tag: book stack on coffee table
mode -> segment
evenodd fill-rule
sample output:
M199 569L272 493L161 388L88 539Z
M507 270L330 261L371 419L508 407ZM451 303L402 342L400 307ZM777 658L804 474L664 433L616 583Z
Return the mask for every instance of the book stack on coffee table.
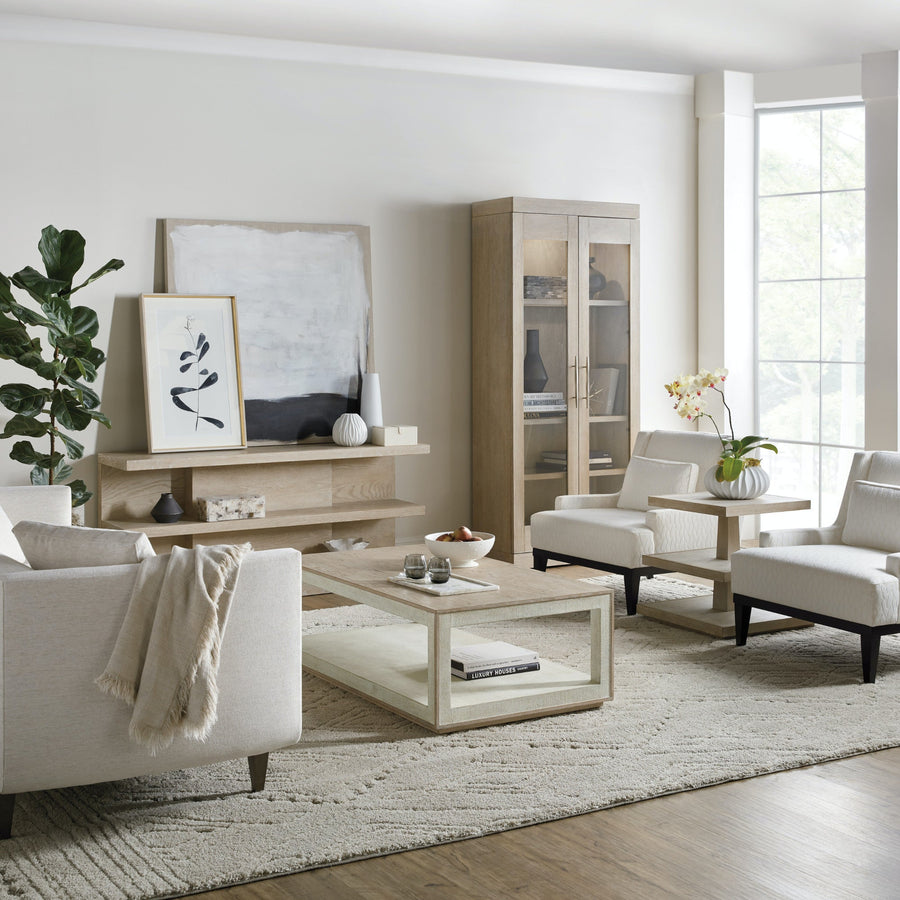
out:
M499 676L539 670L540 662L536 652L501 641L494 641L455 647L451 650L451 675L467 680Z

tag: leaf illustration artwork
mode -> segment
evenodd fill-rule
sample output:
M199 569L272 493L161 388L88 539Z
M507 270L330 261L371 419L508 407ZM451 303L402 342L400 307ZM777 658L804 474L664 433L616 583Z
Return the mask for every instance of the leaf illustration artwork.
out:
M199 429L200 422L204 421L220 429L224 429L224 421L201 413L201 396L200 392L216 384L219 377L216 372L210 372L207 368L201 367L202 361L210 349L210 343L202 331L194 338L194 330L195 316L188 315L184 327L190 349L183 352L180 356L179 373L186 374L193 369L197 383L193 386L180 386L171 388L170 392L174 406L195 416L195 430ZM196 409L191 406L183 398L195 402ZM185 397L190 394L195 394L195 397Z

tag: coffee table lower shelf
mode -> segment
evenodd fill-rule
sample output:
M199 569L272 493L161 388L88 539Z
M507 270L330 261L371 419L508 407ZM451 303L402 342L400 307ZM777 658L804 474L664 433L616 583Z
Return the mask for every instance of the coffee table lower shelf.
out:
M433 709L429 704L428 629L425 625L405 623L305 635L303 641L303 667L306 671L360 695L433 731L441 733L601 706L610 696L609 685L592 682L590 674L541 658L541 670L468 681L450 676L450 708L440 725L435 722ZM451 631L451 646L477 643L491 639L454 627Z

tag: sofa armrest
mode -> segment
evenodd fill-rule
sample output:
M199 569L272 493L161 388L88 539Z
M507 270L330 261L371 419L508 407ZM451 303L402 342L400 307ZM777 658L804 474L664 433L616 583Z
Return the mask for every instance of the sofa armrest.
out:
M647 510L646 517L646 524L654 534L654 552L659 553L715 547L717 543L717 519L713 516L681 510L664 508Z
M608 508L616 507L620 494L618 492L607 494L594 494L562 495L556 497L554 508L558 510L567 509Z
M759 536L759 547L796 546L826 544L840 544L842 528L833 526L821 528L805 528L783 529L761 532Z
M132 709L100 691L93 681L104 671L117 638L138 569L138 564L11 573L0 578L2 634L0 680L0 746L2 750L1 792L9 793L92 783L161 772L267 752L296 742L300 735L302 596L299 551L287 549L253 552L243 559L220 652L218 720L205 744L178 738L170 747L154 756L127 736Z

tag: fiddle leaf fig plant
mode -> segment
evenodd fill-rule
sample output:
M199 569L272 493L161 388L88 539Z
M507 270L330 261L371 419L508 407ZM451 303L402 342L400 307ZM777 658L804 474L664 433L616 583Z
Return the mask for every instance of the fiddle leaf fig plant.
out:
M85 239L75 230L60 231L50 224L43 229L38 246L46 275L29 266L9 277L0 272L0 358L10 360L29 370L29 380L40 383L10 383L0 386L0 403L13 413L0 434L0 438L25 438L14 442L9 457L31 467L31 484L63 484L73 473L68 461L82 458L85 447L68 433L83 431L96 421L109 428L109 420L99 409L100 397L88 384L95 381L107 355L92 343L100 328L95 311L85 306L71 306L72 295L107 273L124 267L121 259L112 259L76 286L73 282L84 261ZM70 481L73 508L82 505L92 496L81 479ZM26 292L39 308L22 305L16 298L12 286ZM31 439L48 439L48 449L36 449Z

